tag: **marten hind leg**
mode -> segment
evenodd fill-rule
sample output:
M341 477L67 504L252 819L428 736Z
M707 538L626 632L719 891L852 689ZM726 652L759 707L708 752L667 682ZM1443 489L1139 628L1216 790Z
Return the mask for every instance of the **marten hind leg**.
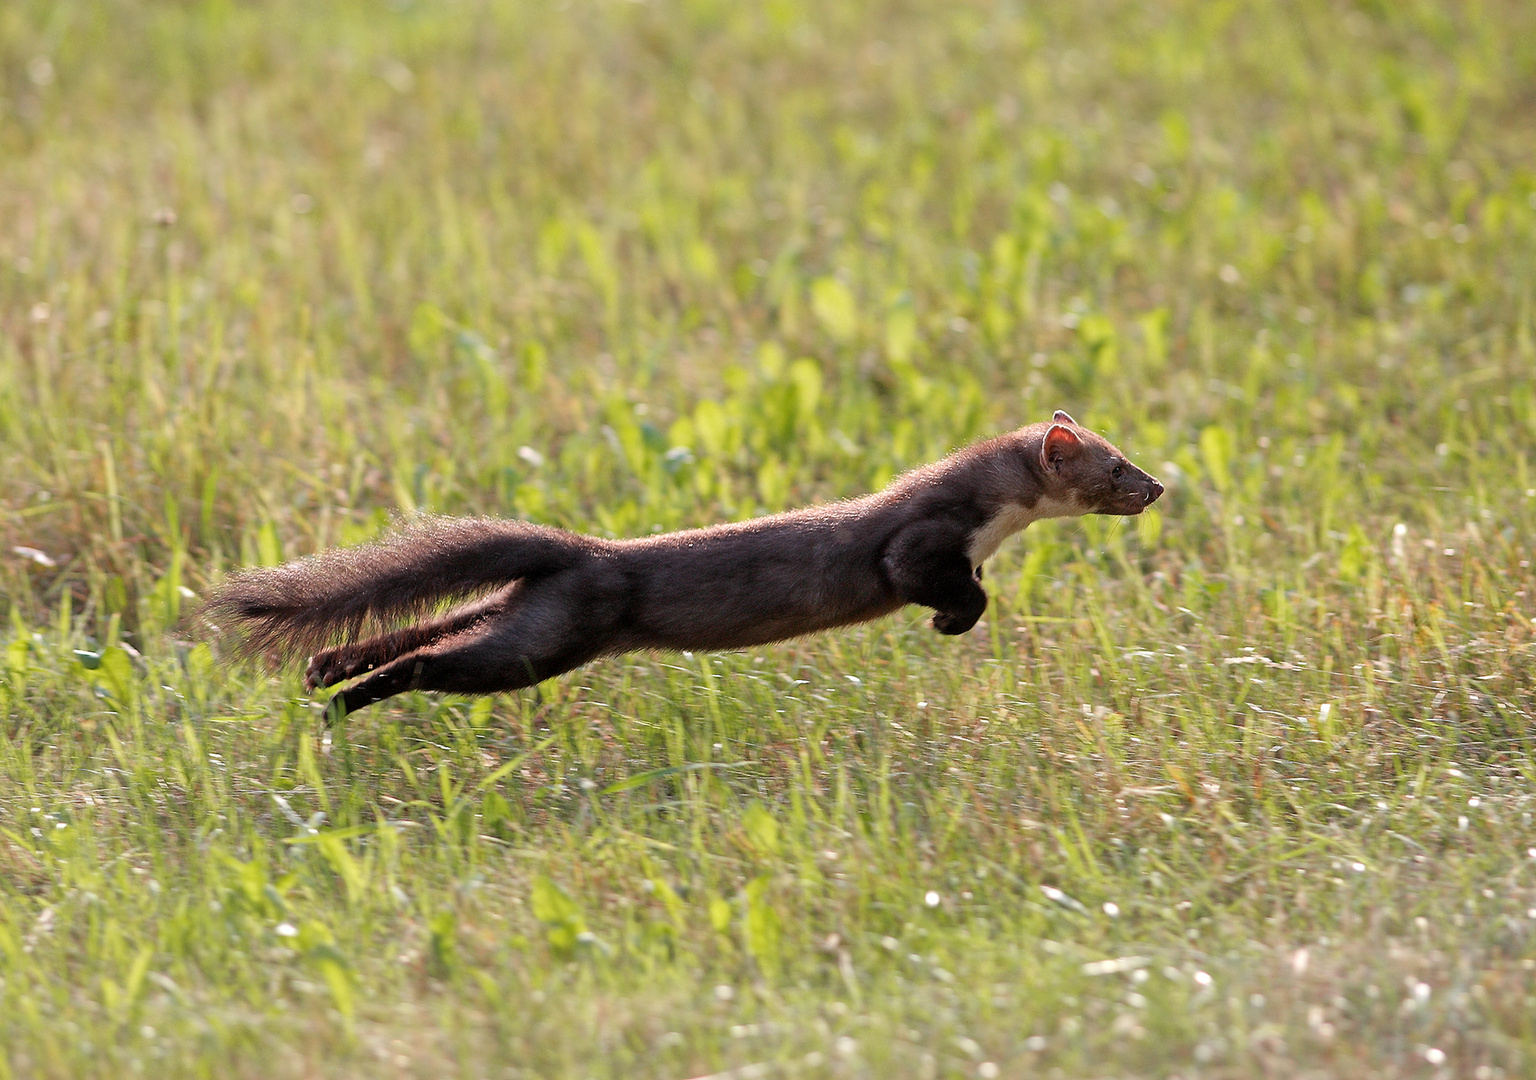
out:
M508 588L491 597L459 607L436 619L364 640L324 650L312 656L306 668L305 685L308 690L331 686L371 671L399 657L427 646L447 636L461 633L492 617L505 608L512 590Z
M617 631L621 621L622 598L605 577L594 575L556 575L529 583L517 602L459 633L444 637L383 664L335 696L327 709L327 719L335 719L400 693L415 690L470 694L488 694L527 687L582 665L613 650L620 644Z
M467 634L440 641L399 657L370 672L356 684L337 693L327 708L327 718L337 718L405 691L418 690L468 694L487 694L524 688L580 666L599 655L600 649L585 646L558 653L536 653L509 647L502 635L471 629Z

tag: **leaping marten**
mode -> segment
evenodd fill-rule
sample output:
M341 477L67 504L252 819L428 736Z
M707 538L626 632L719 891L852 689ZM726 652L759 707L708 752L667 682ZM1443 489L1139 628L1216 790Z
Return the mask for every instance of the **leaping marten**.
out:
M607 540L512 520L429 518L379 542L234 575L215 592L205 616L243 635L243 651L294 658L339 637L346 643L313 654L305 681L310 690L364 677L332 698L326 716L334 719L409 689L484 694L526 687L599 658L641 649L704 651L750 647L878 618L912 602L936 609L930 624L943 635L969 631L987 606L980 568L1005 539L1038 519L1096 514L1137 515L1161 496L1164 487L1108 442L1058 411L1053 418L971 446L900 477L877 494L745 521L637 539ZM441 601L467 601L437 617L359 641L363 629L404 617L422 617Z

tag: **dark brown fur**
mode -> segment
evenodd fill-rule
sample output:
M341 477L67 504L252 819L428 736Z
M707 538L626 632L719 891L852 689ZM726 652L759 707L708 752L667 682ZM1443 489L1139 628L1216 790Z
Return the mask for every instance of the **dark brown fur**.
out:
M1138 513L1162 494L1162 487L1106 441L1057 412L1055 419L981 442L897 479L884 492L743 522L632 540L609 541L512 520L428 518L379 543L326 553L287 565L238 573L218 589L205 615L242 634L245 651L295 658L337 638L345 643L314 654L305 677L311 689L366 676L333 698L333 713L339 716L409 689L481 694L525 687L604 656L641 649L706 650L748 647L877 618L911 602L934 608L933 627L945 634L970 630L987 606L979 566L1003 537L1042 516ZM361 633L425 615L454 598L465 602L440 616L359 641Z

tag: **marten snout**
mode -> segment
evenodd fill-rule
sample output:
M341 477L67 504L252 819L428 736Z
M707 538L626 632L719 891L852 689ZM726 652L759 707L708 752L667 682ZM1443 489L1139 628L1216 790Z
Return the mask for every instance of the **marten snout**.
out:
M1159 499L1164 492L1164 487L1158 480L1127 462L1122 468L1123 473L1129 474L1120 481L1130 489L1114 501L1119 504L1110 512L1131 515L1140 513Z
M1106 474L1100 479L1099 513L1130 516L1138 515L1159 499L1165 491L1164 487L1158 480L1116 454L1107 463Z

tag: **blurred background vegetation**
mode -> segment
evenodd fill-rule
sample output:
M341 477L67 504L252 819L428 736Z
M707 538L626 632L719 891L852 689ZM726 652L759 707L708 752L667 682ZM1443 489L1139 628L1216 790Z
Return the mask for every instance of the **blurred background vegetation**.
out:
M1536 522L1536 8L1521 2L726 3L14 0L0 9L0 582L9 615L0 780L0 1024L16 1075L239 1065L306 1075L353 1068L675 1076L740 1065L819 1073L1245 1075L1308 1067L1357 1076L1529 1069L1532 1038L1530 758L1531 532ZM627 537L861 493L969 441L1058 409L1105 433L1171 486L1160 515L1037 526L998 557L988 621L964 642L934 641L916 615L751 656L613 661L524 697L471 704L409 698L359 719L332 743L284 675L223 668L187 613L219 574L372 537L398 512L491 513Z
M1523 6L1061 5L830 5L647 4L17 4L5 10L3 373L0 400L9 536L67 564L41 582L7 567L12 592L73 590L100 611L125 611L181 556L194 585L233 562L272 561L373 531L378 508L504 513L627 535L859 492L975 437L1069 407L1155 468L1166 458L1273 521L1247 536L1311 554L1353 524L1430 523L1488 509L1520 510L1533 425L1531 55ZM1197 500L1170 523L1207 543L1216 531Z

